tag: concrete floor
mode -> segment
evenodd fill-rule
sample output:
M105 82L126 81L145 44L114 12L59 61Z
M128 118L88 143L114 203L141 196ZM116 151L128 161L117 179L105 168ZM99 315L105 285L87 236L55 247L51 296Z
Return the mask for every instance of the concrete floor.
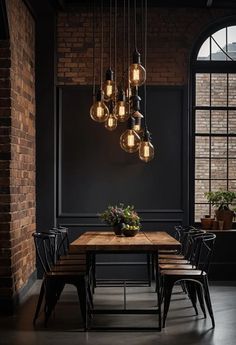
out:
M75 345L116 345L120 344L139 345L150 345L155 344L172 345L234 345L236 341L236 283L219 283L211 286L211 294L216 324L216 328L212 330L210 318L204 319L201 313L196 317L187 297L181 292L180 288L176 287L172 297L166 328L159 332L124 331L120 332L98 332L92 331L85 333L82 329L81 319L77 301L76 290L70 286L66 288L57 306L55 316L50 320L47 330L43 326L43 314L34 329L32 322L40 282L37 282L31 290L27 299L15 316L7 317L0 317L0 345L51 345L56 344ZM124 325L155 325L156 316L134 316L125 315L121 316L97 316L94 320L95 325L107 325L111 326ZM155 295L149 287L128 288L128 307L140 307L144 306L152 307L156 306ZM108 308L122 306L123 288L97 288L95 302L97 307L102 306Z

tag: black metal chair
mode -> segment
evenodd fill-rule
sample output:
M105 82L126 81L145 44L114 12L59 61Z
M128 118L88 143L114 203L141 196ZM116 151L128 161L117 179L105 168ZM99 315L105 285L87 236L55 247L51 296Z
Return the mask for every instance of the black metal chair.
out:
M195 269L173 269L165 270L161 271L161 278L163 286L164 305L163 324L164 328L169 308L173 286L178 282L184 282L187 284L189 293L190 293L192 302L194 306L194 300L196 293L198 294L199 302L204 314L204 317L206 317L203 295L203 291L207 308L212 321L212 326L215 326L213 311L210 297L208 281L208 273L216 236L215 234L207 233L195 237L193 245L194 247L191 264L194 265Z
M47 326L48 320L58 301L65 284L73 284L77 289L82 317L84 322L84 328L87 329L89 307L91 307L92 303L87 274L86 270L86 266L77 264L78 265L57 265L57 259L58 235L55 233L34 233L33 236L38 260L43 270L44 274L37 305L33 321L35 324L39 314L44 297L45 299L44 311L45 317L45 326Z

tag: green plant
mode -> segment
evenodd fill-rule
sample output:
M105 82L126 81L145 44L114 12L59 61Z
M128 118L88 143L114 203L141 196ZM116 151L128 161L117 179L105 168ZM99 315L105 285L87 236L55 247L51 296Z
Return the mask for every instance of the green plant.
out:
M104 212L99 215L101 219L109 225L114 226L121 223L128 224L126 225L140 227L140 218L137 213L134 209L134 206L130 206L130 205L126 206L125 207L123 203L121 203L117 206L118 205L112 206L108 206L108 207Z
M236 199L236 193L234 192L219 190L220 191L210 192L206 192L205 195L209 203L210 203L214 206L218 207L218 210L229 210L229 205L232 205Z

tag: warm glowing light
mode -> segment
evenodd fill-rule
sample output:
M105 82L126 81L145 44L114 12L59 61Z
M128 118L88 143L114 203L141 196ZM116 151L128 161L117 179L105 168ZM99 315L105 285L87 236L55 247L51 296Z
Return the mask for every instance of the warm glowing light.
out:
M91 106L90 111L90 115L93 120L97 122L104 122L107 120L109 113L109 111L107 107L103 101L97 101Z
M120 142L121 148L127 152L132 153L138 151L140 143L140 138L137 133L133 130L132 129L128 129L121 135L120 140Z
M114 110L114 113L117 118L117 119L119 122L123 122L127 120L129 116L127 104L125 101L117 101L117 103Z
M109 114L109 116L105 123L105 128L111 131L115 130L117 126L117 121L116 117L112 114Z
M131 134L129 134L127 138L127 144L131 149L133 147L135 143L135 139L133 133Z
M140 143L139 152L139 157L142 161L147 162L148 162L154 158L154 148L150 141L143 141Z
M145 83L146 77L146 71L142 65L137 63L134 63L133 65L132 63L129 69L129 78L130 84L132 87L136 86L140 86Z

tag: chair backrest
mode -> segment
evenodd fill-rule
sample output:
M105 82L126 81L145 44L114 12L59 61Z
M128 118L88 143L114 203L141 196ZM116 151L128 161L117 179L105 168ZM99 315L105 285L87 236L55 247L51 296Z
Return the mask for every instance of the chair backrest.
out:
M68 253L69 247L69 243L68 228L59 226L60 227L55 227L51 229L50 228L50 233L57 235L58 239L57 240L57 258L58 258L63 255L65 255Z
M195 265L197 269L201 269L203 274L203 272L204 272L208 273L212 257L215 242L216 236L215 234L211 233L205 233L194 238L194 256L192 257L192 261Z
M34 239L35 246L36 252L37 257L43 269L44 273L49 272L51 269L53 265L55 265L57 257L56 252L57 254L57 235L49 233L33 233L32 235Z

